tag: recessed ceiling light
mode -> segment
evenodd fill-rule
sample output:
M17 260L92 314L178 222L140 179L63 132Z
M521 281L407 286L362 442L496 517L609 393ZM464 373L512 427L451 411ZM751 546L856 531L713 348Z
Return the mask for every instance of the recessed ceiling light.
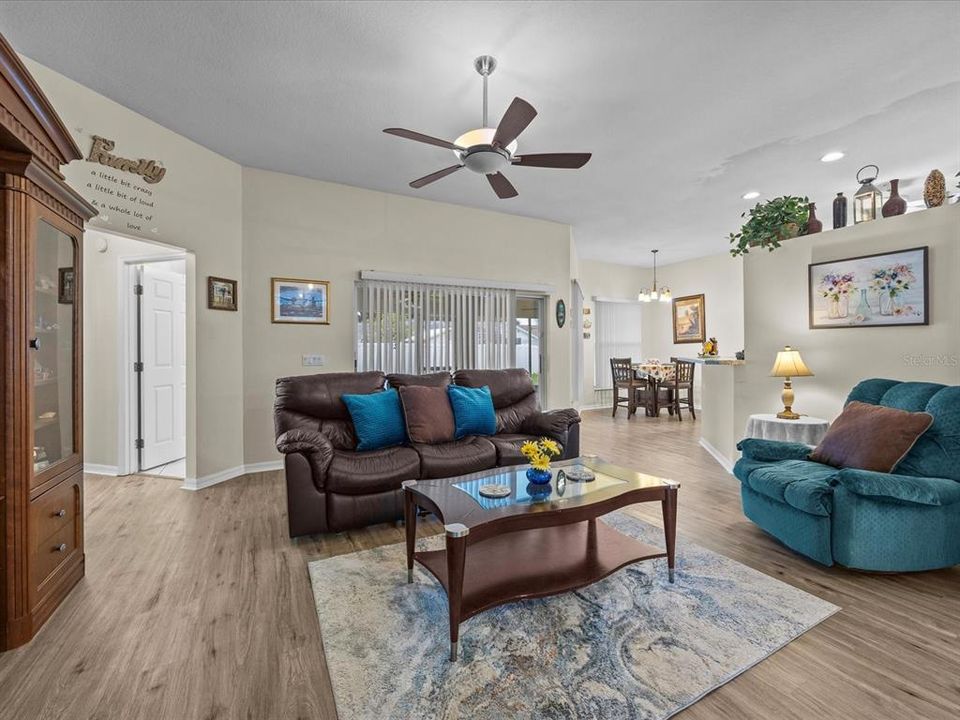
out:
M833 162L838 160L844 157L846 155L840 151L833 151L827 153L819 159L823 162Z
M742 199L750 200L759 197L760 193L757 191L750 191L742 195Z

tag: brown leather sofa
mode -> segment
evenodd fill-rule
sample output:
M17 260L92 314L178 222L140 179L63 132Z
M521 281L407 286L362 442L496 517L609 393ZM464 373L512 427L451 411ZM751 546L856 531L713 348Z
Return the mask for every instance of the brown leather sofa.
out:
M289 532L291 537L315 533L336 532L394 520L402 518L402 480L452 477L495 467L525 463L518 446L527 439L547 436L559 441L563 449L563 459L579 456L579 414L574 409L540 412L531 378L525 369L503 370L459 370L451 377L447 372L424 375L385 375L380 371L357 373L327 373L278 379L276 384L275 423L277 447L285 456ZM497 434L489 437L472 436L436 445L411 445L357 453L357 442L350 416L340 395L372 393L406 384L446 385L450 383L468 387L489 386L497 418Z

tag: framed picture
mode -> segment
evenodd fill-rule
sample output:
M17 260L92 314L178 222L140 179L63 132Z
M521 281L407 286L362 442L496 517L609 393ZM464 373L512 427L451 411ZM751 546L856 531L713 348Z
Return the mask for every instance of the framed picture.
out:
M75 269L72 267L66 267L58 269L58 304L73 304L75 300Z
M809 308L809 328L814 329L827 328L929 325L928 246L911 249L810 264L808 282Z
M558 328L563 328L566 320L566 306L563 298L556 301L555 315Z
M237 281L223 278L209 276L208 279L208 309L231 311L237 311Z
M329 324L329 282L324 281L284 278L271 278L272 306L272 322L277 323L312 324Z
M699 294L674 298L672 303L673 319L673 340L674 344L693 343L702 343L706 340L705 325L705 294Z

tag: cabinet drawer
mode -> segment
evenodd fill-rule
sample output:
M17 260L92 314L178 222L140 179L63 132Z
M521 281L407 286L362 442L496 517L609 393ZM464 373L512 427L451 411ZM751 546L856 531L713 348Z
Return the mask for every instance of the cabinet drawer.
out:
M36 548L40 542L53 535L67 525L76 521L80 506L80 478L71 478L60 483L34 500L30 504L30 529L31 545Z
M58 567L71 556L77 547L76 538L76 525L71 521L48 538L41 541L35 548L32 566L32 574L33 586L39 591L46 580L55 573Z

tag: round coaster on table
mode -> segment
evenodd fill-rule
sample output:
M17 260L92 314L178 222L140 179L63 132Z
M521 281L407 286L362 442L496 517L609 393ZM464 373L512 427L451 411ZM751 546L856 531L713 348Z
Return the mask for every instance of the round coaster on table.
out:
M576 466L566 470L565 473L567 478L572 481L579 482L590 482L595 480L595 474L590 470L581 466Z
M512 491L510 485L496 484L488 484L486 485L482 485L479 489L479 494L484 497L493 498L502 498L510 496Z

